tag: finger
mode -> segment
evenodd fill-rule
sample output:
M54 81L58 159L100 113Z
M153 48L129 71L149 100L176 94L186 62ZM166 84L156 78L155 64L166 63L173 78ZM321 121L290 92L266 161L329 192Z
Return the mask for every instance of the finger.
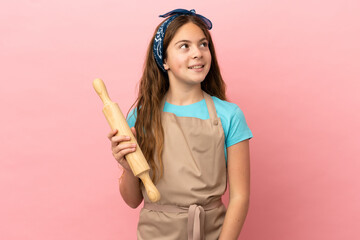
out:
M131 140L130 136L124 135L116 135L118 136L113 136L111 139L111 141L117 142L121 143L119 142L127 141Z
M122 143L118 145L113 148L113 152L114 154L118 154L120 152L124 150L129 149L135 148L136 150L136 143Z
M116 129L112 130L111 130L107 137L108 137L109 140L111 140L111 138L117 134L118 130Z
M118 162L121 162L127 154L131 153L136 151L136 148L128 148L124 149L120 151L117 153L113 153L113 155Z
M119 136L115 136L110 139L111 141L111 146L114 147L118 145L120 145L118 144L125 141L129 141L131 138L129 136L121 135Z
M135 138L136 136L136 130L133 126L131 129L131 130L134 136Z

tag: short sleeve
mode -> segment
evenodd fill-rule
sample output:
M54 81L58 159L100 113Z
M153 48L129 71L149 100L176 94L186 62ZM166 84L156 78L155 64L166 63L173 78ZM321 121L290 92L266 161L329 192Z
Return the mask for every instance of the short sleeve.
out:
M130 128L135 126L136 119L137 115L136 113L136 109L135 108L131 110L128 115L126 119L127 122Z
M236 106L230 118L230 123L226 140L226 146L229 147L239 142L249 139L251 139L253 136L251 131L247 124L243 111L237 106Z

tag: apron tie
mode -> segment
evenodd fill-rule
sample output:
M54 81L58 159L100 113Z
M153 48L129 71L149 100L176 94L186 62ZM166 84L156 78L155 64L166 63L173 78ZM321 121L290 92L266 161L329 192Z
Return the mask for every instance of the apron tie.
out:
M204 238L204 230L205 212L203 207L199 205L194 204L189 207L188 216L188 240L203 240Z
M217 200L212 202L204 206L199 205L195 204L191 205L188 207L184 207L173 205L163 205L154 203L146 202L144 204L144 208L148 210L156 211L160 212L179 213L188 213L188 224L187 228L188 234L188 240L204 240L204 233L205 211L206 211L220 207L222 204L221 198Z

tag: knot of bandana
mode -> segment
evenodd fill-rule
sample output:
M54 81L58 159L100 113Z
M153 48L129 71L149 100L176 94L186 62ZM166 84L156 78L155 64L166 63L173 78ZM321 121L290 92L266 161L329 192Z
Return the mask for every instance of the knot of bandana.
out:
M209 30L212 28L212 24L210 20L205 17L201 15L196 13L196 12L193 8L189 11L185 9L175 9L165 14L158 16L164 18L169 17L169 18L165 20L159 28L154 38L153 51L156 62L160 69L164 72L166 72L163 65L163 42L166 30L170 23L177 17L183 15L191 15L199 17L205 24Z

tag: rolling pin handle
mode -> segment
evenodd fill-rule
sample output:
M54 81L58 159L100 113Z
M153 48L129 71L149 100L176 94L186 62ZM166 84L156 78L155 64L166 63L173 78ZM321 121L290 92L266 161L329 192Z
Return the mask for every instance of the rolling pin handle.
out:
M142 181L146 190L148 196L150 201L152 202L156 202L160 200L160 194L156 187L155 186L150 178L149 173L150 172L146 171L138 175L138 176Z
M109 96L105 85L103 81L99 78L98 78L93 81L93 86L95 90L101 99L104 105L106 105L112 102Z

